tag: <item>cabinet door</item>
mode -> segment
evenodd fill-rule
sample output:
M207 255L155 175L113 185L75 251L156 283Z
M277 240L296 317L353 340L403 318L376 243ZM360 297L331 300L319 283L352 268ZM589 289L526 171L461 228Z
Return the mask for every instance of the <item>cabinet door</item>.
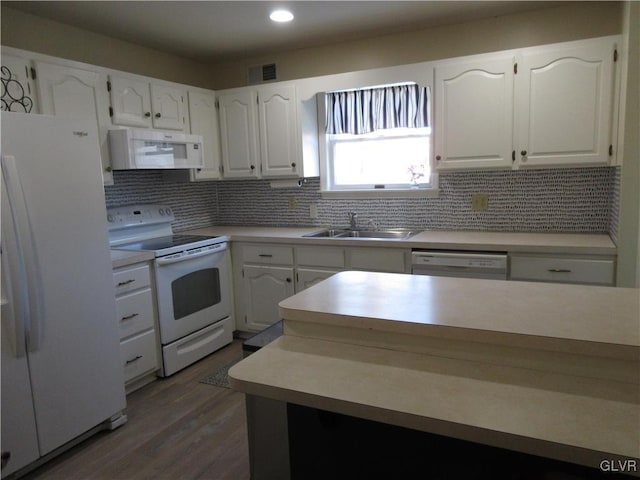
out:
M501 167L511 167L513 146L513 56L476 61L471 63L450 63L436 68L435 101L435 119L434 124L436 165L439 170L472 168Z
M165 129L185 131L184 105L186 93L182 88L162 85L151 84L151 100L153 127L157 129Z
M587 45L537 53L533 52L524 54L518 64L516 95L517 109L517 138L516 149L519 159L519 166L594 164L606 165L609 161L613 89L613 58L614 44L610 41L601 41Z
M259 130L260 136L260 156L262 164L262 177L286 177L299 176L300 168L300 155L297 113L296 91L294 86L279 86L277 87L264 87L259 90L258 97Z
M244 265L243 269L244 277L244 291L246 306L246 327L256 330L261 330L281 320L277 304L282 300L294 294L293 268L289 267L257 266Z
M190 91L188 93L188 104L191 134L200 134L203 137L204 159L205 168L194 170L193 180L203 180L216 179L220 178L220 147L218 121L215 94Z
M339 271L335 270L320 270L314 269L298 268L296 272L296 292L299 292L316 284L325 279L330 277Z
M19 57L2 53L2 64L1 70L2 88L2 92L0 106L2 111L7 111L29 113L37 113L35 90L31 73L30 64L30 60Z
M132 79L113 76L110 76L110 94L111 106L113 110L112 122L118 125L149 128L152 127L151 110L151 102L150 91L148 82Z
M257 97L255 91L247 90L237 93L221 95L219 99L219 112L221 149L224 177L231 178L250 177L259 178L258 164L259 166L257 132Z
M45 114L75 118L84 118L98 126L103 179L105 184L113 184L109 155L108 140L108 129L111 124L109 116L108 103L108 94L106 86L106 76L100 73L77 68L72 68L41 62L36 62L39 96L41 113Z

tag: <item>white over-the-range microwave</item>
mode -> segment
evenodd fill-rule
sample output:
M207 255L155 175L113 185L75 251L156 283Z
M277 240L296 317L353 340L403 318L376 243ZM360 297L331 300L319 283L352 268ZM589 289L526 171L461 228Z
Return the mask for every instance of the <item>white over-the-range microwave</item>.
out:
M202 136L173 132L155 131L143 129L111 129L109 133L109 144L112 167L115 170L144 169L180 169L203 168L204 164Z

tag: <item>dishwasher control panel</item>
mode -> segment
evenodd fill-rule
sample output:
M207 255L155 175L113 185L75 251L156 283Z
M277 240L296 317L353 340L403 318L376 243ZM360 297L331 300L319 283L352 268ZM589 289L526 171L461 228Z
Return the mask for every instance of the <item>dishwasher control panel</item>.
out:
M465 252L437 251L421 251L413 250L412 255L412 273L417 274L440 276L449 276L475 278L491 278L506 279L507 273L507 253Z

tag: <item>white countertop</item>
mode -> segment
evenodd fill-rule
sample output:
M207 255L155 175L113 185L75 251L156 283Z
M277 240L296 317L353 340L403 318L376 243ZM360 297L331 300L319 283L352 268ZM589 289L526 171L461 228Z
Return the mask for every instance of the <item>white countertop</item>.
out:
M593 466L605 458L640 458L640 289L430 277L362 272L342 272L280 303L285 335L230 369L231 386L243 392L497 446Z
M149 251L135 251L127 250L111 249L110 251L112 264L112 268L118 268L142 262L153 260L155 257L154 253Z
M406 240L392 239L316 238L304 237L303 235L321 230L323 227L252 227L230 226L211 226L188 231L189 234L214 235L228 235L232 241L306 244L310 245L377 246L408 248L426 248L460 250L527 252L573 254L616 255L616 247L607 234L539 233L480 232L474 231L440 231L430 230L424 231Z

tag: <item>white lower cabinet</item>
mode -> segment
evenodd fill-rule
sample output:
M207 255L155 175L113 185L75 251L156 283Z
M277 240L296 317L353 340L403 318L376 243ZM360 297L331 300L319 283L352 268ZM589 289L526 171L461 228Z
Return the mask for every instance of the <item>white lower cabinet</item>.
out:
M125 388L128 393L155 379L155 373L159 368L158 343L156 329L156 315L152 288L150 266L146 263L122 267L114 270L114 284L116 291L116 306L118 327L120 335L121 360L125 381Z
M585 284L608 286L615 286L615 257L603 256L576 256L562 255L528 254L510 254L510 280L538 281L547 282Z
M317 283L341 271L352 269L396 273L408 273L410 250L402 248L318 246L256 244L233 244L232 253L234 261L235 303L238 314L238 330L260 331L280 320L278 305L280 301Z
M277 303L294 294L294 271L292 267L286 267L259 265L244 265L243 270L243 290L245 305L245 320L247 328L254 330L261 330L279 321L280 317Z

